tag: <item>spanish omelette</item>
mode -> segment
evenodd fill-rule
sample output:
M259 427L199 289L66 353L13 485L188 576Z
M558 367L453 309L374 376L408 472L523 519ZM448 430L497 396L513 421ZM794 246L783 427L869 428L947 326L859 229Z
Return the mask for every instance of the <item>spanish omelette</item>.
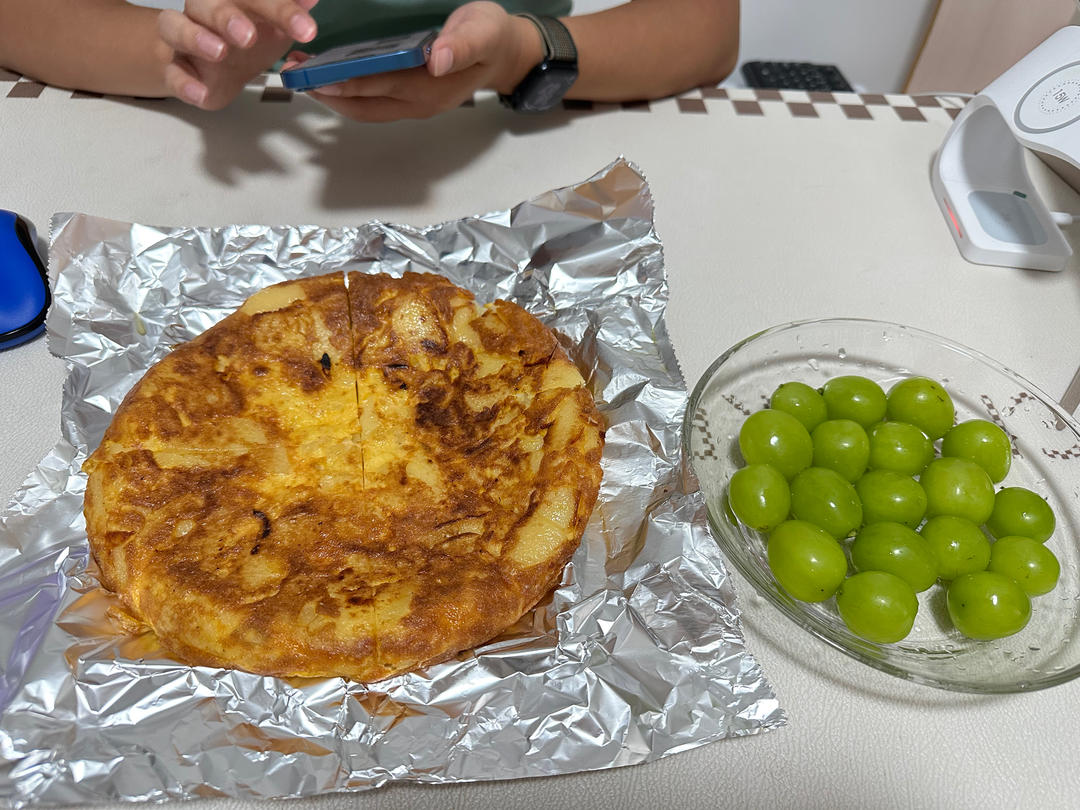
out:
M125 397L97 449L86 462L85 516L90 543L104 586L118 594L132 614L153 630L166 650L187 664L232 667L274 676L339 676L368 682L437 662L492 638L532 608L553 586L579 542L598 494L603 433L600 415L581 375L550 330L522 308L501 300L479 308L471 294L436 274L406 273L402 278L350 271L276 284L255 294L233 313L153 366Z

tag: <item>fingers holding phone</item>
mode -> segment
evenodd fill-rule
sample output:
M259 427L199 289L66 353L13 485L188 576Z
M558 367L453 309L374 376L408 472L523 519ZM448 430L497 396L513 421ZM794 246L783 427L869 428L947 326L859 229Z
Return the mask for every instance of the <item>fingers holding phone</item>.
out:
M345 116L361 121L383 122L407 118L426 118L462 105L477 89L511 87L542 57L542 45L533 25L511 16L497 3L481 1L469 3L454 10L435 39L425 40L422 34L386 41L359 43L314 57L292 54L281 77L285 86L310 91L312 97ZM407 58L398 55L403 49L411 52ZM357 49L349 60L349 47Z
M308 12L318 0L188 0L184 12L165 10L158 16L158 30L163 46L165 86L178 98L203 109L220 109L232 101L248 81L272 65L284 52L293 40L305 42L314 38L318 28Z
M495 70L506 69L506 64L520 47L517 24L521 21L509 15L501 5L485 0L479 0L459 7L448 17L432 47L429 69L432 75L438 77L479 64L489 65Z
M437 38L435 31L422 31L411 34L368 41L338 47L301 61L293 57L281 72L284 87L301 91L316 90L363 77L401 71L425 65L431 43Z

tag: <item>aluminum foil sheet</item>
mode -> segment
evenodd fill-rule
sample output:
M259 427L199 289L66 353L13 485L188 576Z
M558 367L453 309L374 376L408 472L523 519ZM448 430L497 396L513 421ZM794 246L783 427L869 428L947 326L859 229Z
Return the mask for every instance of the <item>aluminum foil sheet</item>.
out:
M664 325L667 287L648 186L637 168L620 159L583 183L543 194L512 209L417 229L374 222L356 227L151 227L72 214L54 216L50 258L56 299L48 320L49 347L69 364L62 405L62 438L16 494L0 521L0 798L17 806L202 797L294 797L378 787L391 781L448 782L550 775L641 763L731 736L756 733L783 724L785 715L744 641L731 580L706 525L704 500L680 453L680 427L688 396ZM399 274L407 270L440 272L486 301L500 297L516 301L558 331L584 371L608 423L601 495L583 540L552 597L498 638L449 662L367 685L333 679L289 682L239 671L184 666L162 654L152 637L115 619L113 597L98 587L85 536L81 463L97 443L124 394L154 361L225 316L255 291L273 282L346 268Z

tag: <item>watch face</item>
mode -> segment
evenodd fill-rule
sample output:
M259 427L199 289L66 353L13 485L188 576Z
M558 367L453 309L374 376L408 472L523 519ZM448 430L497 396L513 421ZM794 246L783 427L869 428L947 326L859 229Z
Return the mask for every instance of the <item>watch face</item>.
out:
M517 102L516 109L527 112L542 112L550 109L558 103L573 84L577 77L576 64L547 61L539 65L530 72L515 93Z

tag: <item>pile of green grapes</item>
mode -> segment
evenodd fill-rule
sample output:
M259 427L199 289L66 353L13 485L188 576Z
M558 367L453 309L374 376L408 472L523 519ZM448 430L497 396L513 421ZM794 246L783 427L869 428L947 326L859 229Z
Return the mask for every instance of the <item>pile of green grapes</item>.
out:
M885 392L876 382L862 376L840 376L815 389L801 382L785 382L771 395L770 406L746 418L737 440L746 465L731 475L728 495L732 512L745 526L768 535L767 558L776 581L795 599L818 603L833 598L840 616L852 632L874 642L891 643L908 636L919 608L917 594L939 583L946 588L946 608L955 627L966 636L983 641L1019 632L1031 618L1031 597L1047 593L1058 584L1060 563L1045 543L1055 529L1054 511L1040 495L1022 487L994 488L1008 476L1013 450L1007 434L991 421L973 420L954 425L955 409L951 397L937 381L922 377L905 378Z

